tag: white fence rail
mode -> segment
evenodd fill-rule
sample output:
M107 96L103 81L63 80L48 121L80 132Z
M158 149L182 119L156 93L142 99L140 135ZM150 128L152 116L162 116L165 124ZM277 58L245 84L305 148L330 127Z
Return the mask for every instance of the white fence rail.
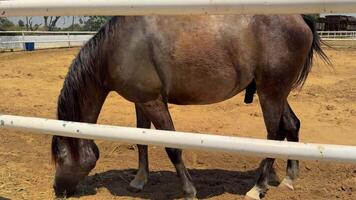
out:
M356 31L320 31L318 32L320 36L320 37L326 40L356 40Z
M104 0L63 0L59 1L39 0L10 0L8 1L1 1L0 8L0 12L1 16L68 16L115 15L175 15L208 14L252 14L261 13L265 14L316 13L321 13L356 12L356 1L354 0L263 0L172 0Z
M25 43L35 43L35 48L38 49L51 48L68 47L81 46L93 36L97 32L81 31L69 31L65 32L61 31L0 31L0 50L14 50L25 49ZM356 44L356 31L318 31L319 34L323 40L328 41L346 41L345 46L354 47Z
M356 48L356 31L319 31L318 33L323 40L326 41L327 45L330 46L334 48Z
M356 146L313 144L280 141L224 136L168 131L122 127L61 121L57 120L28 117L5 115L0 115L0 128L12 128L21 129L35 133L41 133L69 137L93 139L127 142L137 144L156 145L174 148L193 149L226 152L233 152L248 155L252 155L260 157L270 157L286 159L299 159L310 160L333 161L356 163Z
M91 38L96 32L79 32L71 31L67 32L57 31L0 31L0 50L15 50L26 49L26 43L32 43L35 45L35 49L55 48L80 46Z

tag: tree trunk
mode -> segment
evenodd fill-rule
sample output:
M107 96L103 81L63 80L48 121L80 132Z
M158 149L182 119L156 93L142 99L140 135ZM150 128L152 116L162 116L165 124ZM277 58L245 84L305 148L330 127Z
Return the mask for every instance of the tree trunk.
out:
M56 17L51 17L51 19L48 27L48 31L53 31L56 26L57 23L60 18L60 16L54 16Z

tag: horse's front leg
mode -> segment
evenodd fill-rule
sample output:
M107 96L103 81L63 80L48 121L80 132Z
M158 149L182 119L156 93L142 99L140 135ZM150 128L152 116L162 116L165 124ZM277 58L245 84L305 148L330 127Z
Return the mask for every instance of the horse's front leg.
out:
M145 184L147 183L148 179L149 170L148 159L148 154L147 145L137 145L138 147L139 160L138 165L138 169L137 174L136 174L134 179L130 182L129 189L130 191L134 192L138 192L143 190ZM145 128L149 129L151 125L151 121L145 116L141 109L137 105L135 106L136 110L137 128Z
M170 130L175 131L174 126L166 103L160 97L159 99L152 101L144 103L138 105L142 110L147 118L151 121L157 129L164 130ZM170 148L166 148L166 151L177 172L177 173L181 180L184 194L186 199L194 199L196 195L196 190L192 182L189 174L187 170L183 161L182 154L182 150Z

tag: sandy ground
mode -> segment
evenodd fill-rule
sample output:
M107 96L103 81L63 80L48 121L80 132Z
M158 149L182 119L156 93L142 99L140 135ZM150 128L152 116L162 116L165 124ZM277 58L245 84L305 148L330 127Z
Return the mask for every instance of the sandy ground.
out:
M292 93L288 99L302 123L300 136L302 142L311 142L356 145L356 51L348 50L328 50L327 52L334 64L334 69L326 67L321 61L316 61L312 72L303 90ZM69 65L79 49L58 49L30 52L0 53L0 113L55 118L56 101ZM183 197L179 180L175 175L173 168L161 147L150 147L150 181L142 193L129 193L126 188L134 173L137 163L137 150L134 145L101 141L97 141L101 151L101 157L95 169L79 188L76 198L87 199L178 199ZM54 171L50 159L50 136L37 135L26 132L0 129L0 199L53 199L52 184ZM240 156L233 154L196 151L185 151L184 156L198 191L198 199L243 199L243 195L254 183L260 158ZM169 105L177 130L239 136L262 138L266 135L258 99L251 105L244 105L242 94L222 103L206 106L181 106ZM349 164L327 163L312 161L302 161L301 172L294 192L274 187L270 187L265 199L306 199L356 199L356 166ZM135 127L134 106L113 92L107 100L100 116L99 123ZM275 166L277 173L283 179L285 168L285 161L279 159Z

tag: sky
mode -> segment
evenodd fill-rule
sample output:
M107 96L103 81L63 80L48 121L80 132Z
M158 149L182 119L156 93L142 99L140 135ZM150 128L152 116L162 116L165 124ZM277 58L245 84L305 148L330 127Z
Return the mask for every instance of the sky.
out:
M57 22L57 26L60 27L67 27L71 25L72 21L72 17L63 17ZM15 23L16 24L18 23L19 19L22 19L25 23L26 21L25 17L9 17L8 19ZM33 23L36 24L42 24L43 26L44 20L43 22L43 17L33 17ZM333 13L333 15L337 15L339 14L344 15L348 15L356 17L356 13ZM75 17L75 23L78 23L79 21L79 17ZM330 15L328 14L321 14L321 16Z

